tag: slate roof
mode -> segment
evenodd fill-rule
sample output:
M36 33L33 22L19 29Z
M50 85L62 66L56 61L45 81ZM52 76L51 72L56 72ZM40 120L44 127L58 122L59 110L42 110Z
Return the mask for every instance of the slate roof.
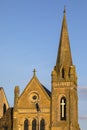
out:
M51 93L45 86L41 84L44 89L49 96L50 97L51 97Z

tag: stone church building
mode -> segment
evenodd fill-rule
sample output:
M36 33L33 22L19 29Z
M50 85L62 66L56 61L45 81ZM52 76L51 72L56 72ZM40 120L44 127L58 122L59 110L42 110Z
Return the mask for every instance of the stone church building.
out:
M7 106L5 111L0 119L0 130L80 130L78 122L78 102L77 83L77 78L75 65L73 65L72 57L71 52L69 39L67 26L66 19L66 13L64 9L64 13L63 18L61 31L59 44L58 53L55 66L52 71L51 76L51 92L43 85L41 84L36 75L35 70L32 78L23 91L20 95L20 91L18 86L15 87L14 92L14 106L13 108L9 108L8 104L6 102L2 103ZM1 113L2 108L1 109L2 106L0 105L0 114ZM0 103L1 104L1 100L0 99Z

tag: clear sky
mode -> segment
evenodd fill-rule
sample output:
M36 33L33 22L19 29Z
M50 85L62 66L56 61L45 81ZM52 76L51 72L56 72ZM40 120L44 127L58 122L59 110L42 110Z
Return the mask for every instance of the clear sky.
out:
M51 72L56 62L57 53L62 22L64 5L65 7L66 5L66 14L67 18L68 30L73 61L73 62L76 66L78 78L78 83L79 105L79 122L82 129L83 130L87 130L87 0L81 1L83 0L13 0L15 1L9 0L0 0L0 86L4 88L7 98L9 102L10 106L13 106L14 98L14 87L17 85L21 86L20 87L20 93L22 92L25 87L32 77L33 73L33 69L36 68L37 72L37 76L41 83L45 85L48 89L51 89Z

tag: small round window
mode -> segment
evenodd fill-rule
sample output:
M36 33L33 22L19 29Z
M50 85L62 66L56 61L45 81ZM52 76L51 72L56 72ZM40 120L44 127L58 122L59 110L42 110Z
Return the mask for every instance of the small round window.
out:
M31 98L34 100L38 99L37 98L37 96L35 95Z
M32 92L29 96L30 101L35 103L36 102L39 100L39 94L36 92Z

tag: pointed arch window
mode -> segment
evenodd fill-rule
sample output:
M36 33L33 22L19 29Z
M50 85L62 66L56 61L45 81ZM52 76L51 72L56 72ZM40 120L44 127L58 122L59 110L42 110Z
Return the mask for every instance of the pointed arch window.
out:
M32 122L32 130L36 130L36 122L37 122L35 118Z
M40 130L45 130L45 120L43 118L40 122Z
M62 97L60 101L60 119L62 120L66 120L66 98L64 97Z
M6 112L6 104L4 104L3 107L3 116Z
M25 119L24 124L24 130L29 130L28 127L28 119Z
M62 69L62 78L66 77L65 76L65 71L63 67Z

